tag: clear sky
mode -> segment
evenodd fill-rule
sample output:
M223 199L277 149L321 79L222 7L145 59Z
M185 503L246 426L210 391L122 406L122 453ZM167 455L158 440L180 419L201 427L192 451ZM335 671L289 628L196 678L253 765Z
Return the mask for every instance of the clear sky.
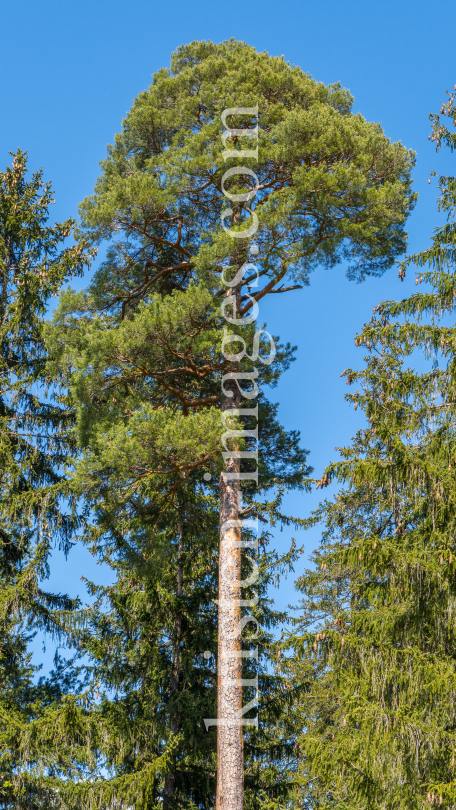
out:
M54 0L20 0L2 4L0 61L2 74L1 93L0 164L8 163L8 150L28 149L31 169L43 166L45 178L53 180L57 202L53 212L57 219L77 215L77 204L91 191L98 173L98 164L137 94L148 87L153 72L169 64L170 53L180 45L199 38L218 42L233 36L273 55L281 55L324 83L339 81L355 95L354 109L370 120L381 122L388 137L416 150L415 188L421 196L409 222L409 250L414 252L427 246L434 227L441 221L437 213L435 183L427 184L431 171L456 174L456 157L436 152L429 142L428 113L438 110L446 90L456 83L454 35L456 16L455 0L445 0L435 5L423 0L318 0L265 0L255 3L241 3L140 0L85 0L61 2ZM317 474L335 457L334 446L344 444L363 421L343 400L347 389L339 375L346 366L357 367L362 361L362 352L354 348L353 335L371 315L372 307L385 297L403 297L415 285L412 271L402 285L394 268L381 279L369 279L360 286L346 280L343 267L314 273L309 288L282 297L274 313L265 302L260 313L273 333L298 345L298 357L277 392L285 425L300 429ZM74 594L81 592L80 575L103 576L85 550L76 547L67 564L57 555L50 586ZM289 498L289 509L302 517L318 503L318 491L310 496ZM282 604L294 599L290 580L281 587L278 601ZM318 541L318 533L303 538L309 551ZM282 545L284 534L276 539Z

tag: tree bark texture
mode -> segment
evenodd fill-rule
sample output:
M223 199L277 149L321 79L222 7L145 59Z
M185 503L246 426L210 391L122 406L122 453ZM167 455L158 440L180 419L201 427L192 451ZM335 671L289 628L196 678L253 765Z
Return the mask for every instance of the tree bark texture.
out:
M242 671L240 621L241 615L240 601L241 597L241 528L235 525L226 527L227 521L238 521L241 504L241 489L239 479L225 478L223 472L220 479L220 540L219 563L217 689L217 787L216 810L244 810L244 777L243 732L241 721L242 699ZM239 407L241 400L239 389L233 383L232 396L222 395L222 414ZM228 475L240 473L240 460L236 458L226 458L223 471ZM233 288L232 293L239 307L241 290ZM229 449L238 450L236 442L230 439ZM227 416L227 430L231 421Z

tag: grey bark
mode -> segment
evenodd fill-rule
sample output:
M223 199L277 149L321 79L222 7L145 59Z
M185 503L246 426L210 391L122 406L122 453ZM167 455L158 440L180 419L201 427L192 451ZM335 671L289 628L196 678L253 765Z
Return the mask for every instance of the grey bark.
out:
M238 519L241 503L241 489L239 480L225 480L223 472L220 479L220 531L218 613L217 706L217 719L223 723L217 726L217 787L216 810L244 810L244 776L243 731L240 724L242 704L242 670L240 626L241 610L240 606L241 592L239 584L241 577L241 529L235 526L222 530L226 521ZM239 407L241 400L239 389L233 384L233 397L223 396L221 410L225 412ZM224 465L224 473L240 473L240 459L227 458ZM232 292L239 310L241 294L240 288L233 288ZM233 443L232 450L237 449Z

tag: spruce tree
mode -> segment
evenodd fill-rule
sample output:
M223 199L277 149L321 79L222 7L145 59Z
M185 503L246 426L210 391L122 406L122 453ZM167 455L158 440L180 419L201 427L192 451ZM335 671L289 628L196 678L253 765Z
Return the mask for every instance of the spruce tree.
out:
M416 283L427 286L402 301L382 301L354 342L368 351L363 369L344 371L348 383L357 389L346 398L365 413L369 423L356 434L351 445L341 449L342 461L329 465L320 484L336 479L344 485L334 500L324 502L312 520L326 523L322 542L314 556L314 566L297 583L305 597L299 625L284 645L294 651L284 666L296 683L295 729L298 736L296 806L304 799L306 784L316 791L319 804L335 807L395 808L452 807L455 803L456 720L455 635L456 496L455 371L456 329L454 322L456 291L455 237L456 185L453 177L439 177L439 206L447 214L447 223L435 231L430 248L404 260L399 269L400 279L413 264L418 268ZM456 136L433 115L433 140L454 146ZM456 121L453 95L440 111Z
M125 335L154 315L139 305L148 297L155 296L153 305L184 310L184 323L192 306L204 304L198 312L202 332L183 334L182 352L168 365L175 346L159 338L158 367L150 374L157 403L121 415L122 429L111 424L108 443L97 395L87 391L83 367L79 369L81 425L88 426L86 458L79 469L80 480L98 479L101 457L114 472L127 462L131 470L148 446L148 470L139 463L136 475L148 476L153 508L173 507L178 489L200 470L220 474L219 505L222 526L238 520L243 498L252 498L252 486L235 478L253 469L238 453L249 452L249 443L232 445L221 470L215 456L219 451L221 415L249 404L250 399L236 383L239 372L266 382L269 372L246 360L227 359L210 347L221 347L221 322L215 308L223 302L225 313L246 323L227 329L251 346L256 305L267 295L301 287L313 268L348 259L351 278L382 273L404 249L404 222L415 200L409 186L413 155L399 144L390 144L380 128L351 113L352 97L338 85L326 87L284 62L233 40L224 43L196 42L179 49L173 56L170 69L158 71L149 90L139 95L108 155L94 193L81 207L84 234L94 242L113 240L96 295L105 325L118 316L126 322ZM231 810L243 808L243 738L237 723L242 711L241 638L232 631L240 616L240 588L231 577L239 581L241 568L240 532L234 523L228 533L222 531L219 558L218 664L218 771L217 808ZM247 248L256 222L255 247L259 257L252 271ZM135 387L142 372L124 379L123 398ZM258 153L248 149L258 126ZM290 467L285 477L300 483L298 473ZM232 374L221 395L221 375ZM227 122L228 109L244 109ZM240 163L247 168L241 180L235 169ZM228 211L226 196L235 202ZM95 376L98 364L91 352ZM124 408L117 396L115 407Z
M49 733L58 703L76 686L74 675L57 657L57 670L49 677L36 678L39 667L33 662L30 643L38 629L59 636L58 613L73 610L78 602L64 595L47 592L43 584L49 572L49 555L56 544L67 553L79 521L63 467L71 451L70 414L54 400L47 389L49 382L46 372L47 353L43 333L46 308L65 280L82 273L90 258L78 247L63 248L62 244L74 226L72 219L52 226L46 225L53 196L51 185L43 183L41 170L27 177L27 154L18 150L13 156L12 164L0 176L0 527L1 560L0 565L0 713L1 760L0 807L51 807L54 800L38 778L43 772L58 771L61 752Z

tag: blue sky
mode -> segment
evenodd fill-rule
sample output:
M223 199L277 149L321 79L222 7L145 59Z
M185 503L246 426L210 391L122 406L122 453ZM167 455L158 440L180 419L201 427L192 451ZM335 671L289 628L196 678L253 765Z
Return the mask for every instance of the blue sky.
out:
M171 52L181 44L197 39L221 40L234 37L298 65L324 83L339 81L355 95L354 109L370 120L381 122L387 135L418 152L414 186L420 197L409 222L409 250L414 252L427 246L434 227L442 221L437 213L435 183L427 184L431 171L456 174L456 157L436 152L428 141L430 112L438 110L446 90L456 83L454 36L456 6L453 0L444 0L436 6L422 0L355 0L310 2L306 0L264 0L260 3L189 2L185 0L161 2L98 0L71 2L19 0L2 6L0 159L3 166L9 161L8 150L28 149L31 169L43 166L45 178L53 181L57 201L53 213L57 219L77 215L77 205L92 189L98 173L98 165L136 94L150 85L151 73L168 64ZM333 447L345 443L363 421L344 401L345 387L340 371L362 363L362 353L354 347L353 336L372 313L372 307L385 297L403 297L413 289L414 276L411 271L402 285L394 268L381 279L369 279L360 286L346 280L343 267L314 273L310 288L281 297L273 312L266 302L260 312L272 332L298 345L298 359L284 377L276 398L281 402L281 416L287 427L300 429L317 474L336 454ZM80 575L99 576L89 554L77 546L66 564L57 554L50 586L76 594L81 588ZM302 517L318 503L318 492L308 497L289 497L289 509ZM293 601L291 580L282 586L277 600L282 604ZM318 532L304 538L308 552L318 541ZM281 545L286 539L284 534L276 540Z

